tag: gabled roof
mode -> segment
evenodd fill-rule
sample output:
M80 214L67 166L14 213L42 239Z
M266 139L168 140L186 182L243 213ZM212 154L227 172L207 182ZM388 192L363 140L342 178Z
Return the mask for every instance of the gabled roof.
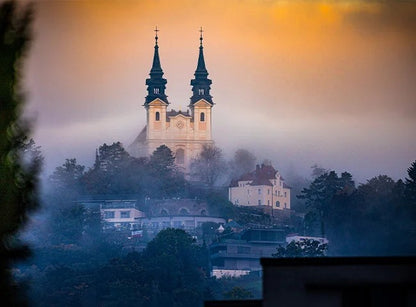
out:
M273 185L270 181L270 179L262 178L256 178L249 184L252 186L258 186L262 185L273 186Z
M148 103L146 104L149 105L168 105L168 103L159 98L156 98L154 99Z
M202 104L212 106L215 104L212 102L210 102L203 98L198 100L194 103L191 104L194 106L198 106Z
M238 179L232 181L230 186L232 187L234 186L238 186L238 182L241 181L253 181L249 183L252 186L265 185L269 186L273 186L273 185L270 180L276 179L276 175L277 171L271 165L267 165L263 164L261 166L257 165L255 170L252 172L244 174Z

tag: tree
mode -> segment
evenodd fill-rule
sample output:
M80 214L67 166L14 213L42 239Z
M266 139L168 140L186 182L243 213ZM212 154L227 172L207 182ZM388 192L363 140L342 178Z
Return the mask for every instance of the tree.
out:
M231 178L234 179L238 178L242 175L250 172L254 170L255 168L255 164L257 159L254 154L245 149L238 149L235 153L232 161L230 161L231 174Z
M175 158L170 148L165 145L160 145L153 153L150 158L149 165L149 175L146 187L146 195L161 198L165 197L182 196L186 193L186 184L183 173L176 167Z
M315 179L329 172L330 171L317 164L315 164L311 166L312 172L313 173L311 175L313 179Z
M274 257L279 258L304 257L321 257L325 256L325 253L327 249L327 243L321 243L320 241L312 239L303 239L299 241L291 241L285 248L281 246L277 248L277 252L271 255Z
M65 190L70 191L70 194L73 195L79 191L81 187L81 179L84 173L85 166L79 165L75 158L70 159L66 159L64 165L57 167L49 179L54 187L54 189L58 189L60 192Z
M152 297L152 302L156 299L162 300L166 306L197 306L201 303L205 276L208 274L208 264L207 251L201 247L197 246L191 236L183 230L170 228L160 231L157 236L149 243L143 253L144 267L146 267L146 275L150 279L148 282L153 283L153 287L157 289L157 297Z
M309 188L304 188L297 197L304 200L309 210L314 211L319 219L321 231L321 236L325 237L326 233L325 228L325 223L329 221L328 217L336 215L338 210L343 208L339 206L340 198L346 195L350 195L355 189L355 185L350 173L344 172L340 178L334 170L323 174L318 177L310 184Z
M150 164L151 166L156 172L164 174L168 173L175 170L176 168L175 162L175 158L170 148L165 145L161 145L153 152L150 158Z
M105 172L113 173L119 169L123 167L123 165L130 157L129 155L120 142L114 142L112 145L108 145L105 143L97 150L95 163L94 166L95 169L99 169Z
M104 144L99 147L96 153L96 159L93 168L90 168L83 176L81 181L84 188L87 193L92 194L134 194L139 195L143 194L144 186L148 176L148 158L135 158L130 156L123 147L120 142L115 142L111 145Z
M33 11L32 6L27 6L20 12L15 1L7 1L0 4L0 102L1 106L0 119L0 247L0 299L3 305L19 305L23 304L21 296L17 292L17 285L13 282L10 271L12 262L27 255L28 251L27 247L19 243L15 236L28 219L28 213L38 207L37 192L38 174L40 170L42 160L38 155L28 159L25 158L25 151L30 147L27 136L30 130L28 122L22 119L22 111L24 104L21 82L23 60L29 49Z
M416 162L415 160L407 170L408 174L408 178L405 179L405 194L406 198L412 205L416 206Z
M222 150L216 146L210 145L204 145L200 153L197 158L192 161L191 166L191 175L193 179L205 184L209 187L212 188L220 177L220 176L224 174L226 170L226 163L223 157Z
M253 294L248 290L244 288L237 286L235 286L229 291L223 293L225 299L236 300L241 300L253 298Z

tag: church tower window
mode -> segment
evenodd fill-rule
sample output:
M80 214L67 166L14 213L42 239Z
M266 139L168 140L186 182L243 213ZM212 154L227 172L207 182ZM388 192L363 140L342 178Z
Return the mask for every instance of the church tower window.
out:
M154 94L159 94L159 88L154 88Z
M203 112L201 113L200 114L200 121L203 122L205 121L205 113Z
M185 160L184 156L185 154L184 149L180 148L178 149L177 150L175 155L176 161L176 163L180 164L184 164Z
M160 114L161 113L157 112L155 114L155 119L156 121L160 121Z
M204 89L199 89L199 95L204 95Z

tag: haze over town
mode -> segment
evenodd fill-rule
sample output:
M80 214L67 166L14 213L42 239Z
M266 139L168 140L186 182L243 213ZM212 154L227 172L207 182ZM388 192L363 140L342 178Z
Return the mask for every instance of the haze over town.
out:
M34 137L46 157L45 173L49 174L67 158L75 157L82 164L89 166L93 164L95 149L102 144L121 141L127 148L145 124L144 97L146 93L145 81L151 68L154 40L154 27L158 25L161 64L168 82L166 92L172 108L186 110L191 94L190 81L195 70L198 52L200 25L204 30L204 49L207 68L213 82L211 91L215 105L213 109L213 138L229 157L238 148L246 148L254 152L259 159L270 159L283 175L291 168L305 177L310 174L310 165L317 163L328 169L351 172L357 182L364 182L375 175L386 174L395 179L404 178L416 151L416 91L414 87L416 72L416 6L414 2L308 1L161 1L37 1L33 44L26 64L27 114L35 118Z

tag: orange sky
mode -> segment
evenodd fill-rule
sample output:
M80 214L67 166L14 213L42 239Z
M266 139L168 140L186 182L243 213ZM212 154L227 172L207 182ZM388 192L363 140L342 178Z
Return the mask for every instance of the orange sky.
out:
M186 109L191 94L190 80L196 68L199 28L204 27L205 60L213 83L214 109L214 139L227 155L242 146L255 152L259 159L269 158L283 172L292 166L300 173L308 175L310 165L318 163L327 168L350 171L361 182L383 172L397 179L405 176L406 169L416 158L416 39L416 2L402 2L230 0L127 1L37 1L34 42L27 64L28 113L36 116L35 138L44 149L47 160L47 172L62 163L65 158L75 157L88 166L92 164L95 148L105 142L121 141L128 146L145 123L145 112L142 106L146 93L145 82L152 63L154 27L158 25L161 62L167 81L167 93L172 108Z

